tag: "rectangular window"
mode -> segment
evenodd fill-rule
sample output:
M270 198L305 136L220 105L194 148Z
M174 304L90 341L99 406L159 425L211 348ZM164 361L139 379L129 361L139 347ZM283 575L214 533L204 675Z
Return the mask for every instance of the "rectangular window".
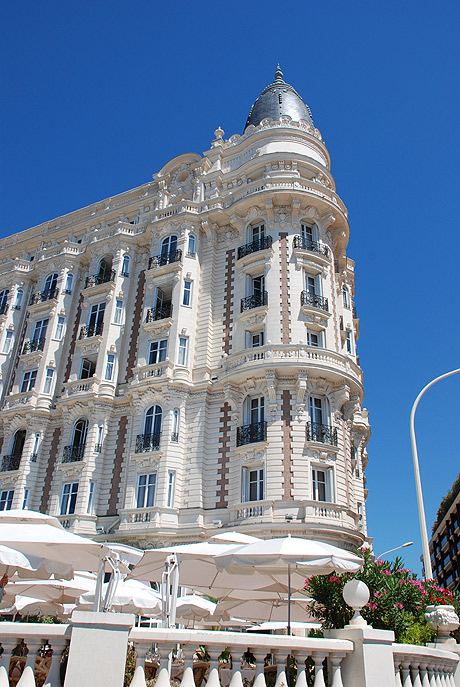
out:
M36 432L34 439L32 454L31 458L32 462L36 462L38 456L38 452L40 443L40 434Z
M264 397L251 398L249 404L249 424L256 424L264 421Z
M312 468L312 499L318 501L332 501L331 494L330 473L328 469Z
M115 355L113 354L107 354L107 357L105 373L105 380L109 381L112 380L114 373L115 359Z
M7 330L5 335L5 339L4 339L2 352L5 353L9 353L10 350L12 345L13 339L13 331Z
M264 500L264 468L251 469L244 467L242 477L242 500L243 502Z
M12 503L14 494L14 490L6 490L0 492L0 511L9 510L12 508Z
M318 291L317 288L317 282L316 278L308 274L305 275L305 280L306 290L309 295L316 295Z
M44 382L43 391L44 394L51 394L54 375L54 369L52 368L47 368L46 370L46 374Z
M63 487L60 510L60 515L66 515L73 514L75 510L76 503L78 491L78 483L65 483Z
M55 339L59 340L63 340L62 339L64 335L65 321L65 317L61 316L58 316L58 320L56 326L55 335Z
M28 501L30 490L26 488L24 490L23 498L22 509L25 510L28 508Z
M137 492L137 508L146 508L154 506L156 485L156 473L152 473L140 475L139 474Z
M180 365L187 365L188 351L188 337L179 337L178 363Z
M191 304L192 292L192 281L190 280L184 279L184 284L183 297L182 304L186 306L190 306Z
M264 333L265 332L262 331L254 333L249 332L249 347L259 347L264 345Z
M105 302L96 304L91 307L90 315L88 323L88 336L92 336L100 334L102 331L106 303Z
M347 353L353 354L352 343L352 333L349 331L347 331L346 334L346 343Z
M84 358L82 360L80 376L81 379L86 379L94 376L96 365L94 361Z
M322 346L322 333L320 332L307 330L307 345L310 346L318 347Z
M93 515L93 507L94 497L95 483L92 481L90 481L89 484L88 500L87 507L87 513L91 515L92 513Z
M36 380L37 374L37 370L32 370L34 371L29 371L25 372L23 378L21 388L21 392L26 392L30 391L34 388Z
M174 502L175 480L176 475L175 471L168 471L168 482L167 501L166 506L172 509Z
M161 341L150 342L149 359L149 364L153 364L164 361L166 359L167 349L167 340L161 340Z
M118 324L122 324L123 320L123 300L119 299L116 299L116 302L114 314L114 323Z

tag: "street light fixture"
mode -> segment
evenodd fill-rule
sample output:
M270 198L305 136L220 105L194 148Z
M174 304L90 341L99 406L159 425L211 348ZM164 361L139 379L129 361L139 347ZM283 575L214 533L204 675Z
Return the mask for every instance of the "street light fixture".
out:
M426 580L433 579L426 522L423 499L417 449L415 435L414 421L416 409L421 398L428 389L437 382L445 378L460 372L459 368L439 376L433 380L423 388L416 398L411 411L410 420L410 431L415 480L417 497L419 519L422 544L424 571Z
M413 545L413 542L406 542L406 543L391 549L379 555L375 560L376 561L383 557L385 555L392 552L397 550L403 548Z

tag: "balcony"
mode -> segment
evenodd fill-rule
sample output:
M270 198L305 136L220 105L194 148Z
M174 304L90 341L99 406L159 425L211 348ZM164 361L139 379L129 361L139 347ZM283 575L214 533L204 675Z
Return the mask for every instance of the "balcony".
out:
M272 244L272 236L267 236L262 238L261 238L254 241L245 245L238 247L238 260L246 256L261 250L267 249L271 248Z
M115 282L116 274L115 270L111 270L106 272L98 274L87 276L85 283L85 288L92 288L92 287L111 282Z
M9 307L9 304L5 302L0 305L0 316L2 315L6 315L8 311Z
M324 424L308 422L306 429L306 435L307 441L313 441L328 444L337 447L338 443L337 428Z
M240 446L256 442L265 441L267 436L267 421L262 421L260 422L254 423L238 427L237 430L237 446Z
M146 323L148 323L168 318L172 316L172 303L165 303L164 305L153 308L148 309L146 319Z
M241 307L240 312L244 312L255 308L268 305L268 291L264 291L241 299Z
M46 290L33 293L30 298L29 305L36 305L53 299L57 299L59 293L59 289L55 288Z
M305 291L301 291L301 306L311 306L322 310L328 313L328 299L316 294Z
M21 354L24 355L35 352L39 351L43 351L45 343L45 337L34 339L25 341L22 350Z
M83 339L102 335L103 329L103 322L92 325L82 325L80 329L79 339L81 340Z
M64 448L62 462L63 463L82 461L83 459L85 448L85 444L79 445L73 446L75 445L65 446Z
M158 433L137 435L136 440L136 445L135 452L138 453L148 452L158 450L160 445L160 438L161 434L159 431Z
M293 248L298 248L312 252L328 257L329 253L329 248L327 246L315 241L313 241L307 237L303 237L299 235L294 236L293 243Z
M159 255L150 257L148 265L148 270L154 269L160 267L171 264L176 262L180 262L182 257L182 250L178 249L177 250Z
M20 464L21 458L21 454L13 454L9 455L3 455L0 467L0 471L3 472L18 470Z

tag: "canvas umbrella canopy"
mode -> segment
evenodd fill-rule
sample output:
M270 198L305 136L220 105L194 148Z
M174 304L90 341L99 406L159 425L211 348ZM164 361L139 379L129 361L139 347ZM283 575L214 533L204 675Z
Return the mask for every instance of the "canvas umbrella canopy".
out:
M64 605L53 601L46 601L42 599L36 599L29 596L16 595L14 603L7 608L0 607L0 614L5 615L14 615L18 613L23 616L28 615L50 615L62 618L68 617L76 606L73 604L68 604Z
M176 605L176 619L182 621L191 621L202 620L206 618L210 618L213 614L218 604L195 594L191 594L178 597Z
M278 622L286 621L288 599L264 598L254 598L242 599L229 598L218 602L217 607L214 613L215 618L228 620L230 617L243 618L251 622L257 621ZM290 617L291 621L300 622L308 622L311 618L306 608L306 604L308 600L304 597L291 597L290 612Z
M29 558L34 557L43 559L44 577L55 574L62 578L71 579L75 570L97 572L102 560L111 555L110 549L104 545L74 534L64 529L57 519L51 516L26 510L0 511L0 541L7 546L20 552Z
M2 605L18 596L29 597L58 604L74 604L78 596L87 591L94 591L96 586L96 576L91 573L84 573L77 574L70 580L53 579L37 580L19 580L9 583L6 588L6 593Z
M133 613L137 615L149 615L160 617L162 610L162 603L161 596L145 583L134 580L124 580L119 583L115 590L111 603L111 610L119 612L129 613ZM92 608L95 598L95 591L90 591L80 596L77 602L77 606L78 610L88 610ZM105 597L108 586L108 583L103 585L103 592Z
M4 545L0 545L0 578L5 574L9 577L16 575L29 578L35 576L42 577L49 575L45 568L44 560L36 556L28 555Z
M290 632L292 570L301 570L304 578L313 574L318 575L331 573L356 572L361 568L363 563L362 559L352 553L326 543L289 536L285 538L276 538L234 548L215 557L215 562L218 567L232 574L241 575L246 571L249 577L262 571L269 575L274 581L279 580L280 576L284 579L286 571L288 576L288 597L287 610L288 632Z

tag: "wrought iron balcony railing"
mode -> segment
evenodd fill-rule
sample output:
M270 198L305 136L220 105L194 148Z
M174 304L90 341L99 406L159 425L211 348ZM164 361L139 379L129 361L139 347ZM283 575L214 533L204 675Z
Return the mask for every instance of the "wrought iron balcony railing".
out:
M160 445L160 438L161 434L159 431L158 433L137 435L136 440L136 453L149 452L149 451L158 450Z
M80 461L83 459L85 449L85 445L84 444L80 445L75 445L65 446L64 448L62 462L64 463Z
M329 444L335 446L339 445L338 444L337 428L324 424L308 422L306 429L306 437L308 441L314 441Z
M153 308L148 309L146 319L146 323L151 322L171 317L172 313L172 303L166 303L161 306L157 306Z
M313 241L307 237L303 237L299 235L294 236L293 244L294 248L299 248L320 254L328 258L329 252L329 248L325 245L315 241Z
M103 331L103 322L92 325L82 325L80 329L79 339L89 338L95 336L100 336Z
M182 249L177 249L177 250L155 256L150 257L148 265L149 270L154 268L181 261L182 255Z
M21 454L11 454L9 455L4 455L1 462L0 469L1 472L11 471L19 469L21 458Z
M316 294L311 293L307 291L301 291L301 305L307 305L312 306L318 308L327 312L328 310L328 299L323 297Z
M357 309L355 305L352 306L353 319L358 319Z
M45 337L34 339L25 341L22 350L22 355L38 351L43 351L45 343Z
M102 444L98 443L96 444L94 449L96 453L101 453L102 451Z
M29 301L29 305L35 305L42 302L45 302L52 299L56 299L59 293L59 289L55 288L52 289L36 292L32 294Z
M5 302L0 305L0 315L4 315L8 312L9 306L9 304Z
M266 249L271 248L272 244L272 236L265 236L265 237L255 240L242 246L238 247L238 260L248 255L258 251Z
M257 307L264 306L268 304L268 292L264 291L241 299L241 312L252 309Z
M264 421L241 426L237 428L237 446L243 445L256 442L265 441L267 436L267 422Z
M177 443L179 440L179 436L177 432L172 432L171 435L171 442Z
M85 282L85 288L90 288L102 284L110 282L115 282L116 274L115 270L111 270L106 272L88 276Z

